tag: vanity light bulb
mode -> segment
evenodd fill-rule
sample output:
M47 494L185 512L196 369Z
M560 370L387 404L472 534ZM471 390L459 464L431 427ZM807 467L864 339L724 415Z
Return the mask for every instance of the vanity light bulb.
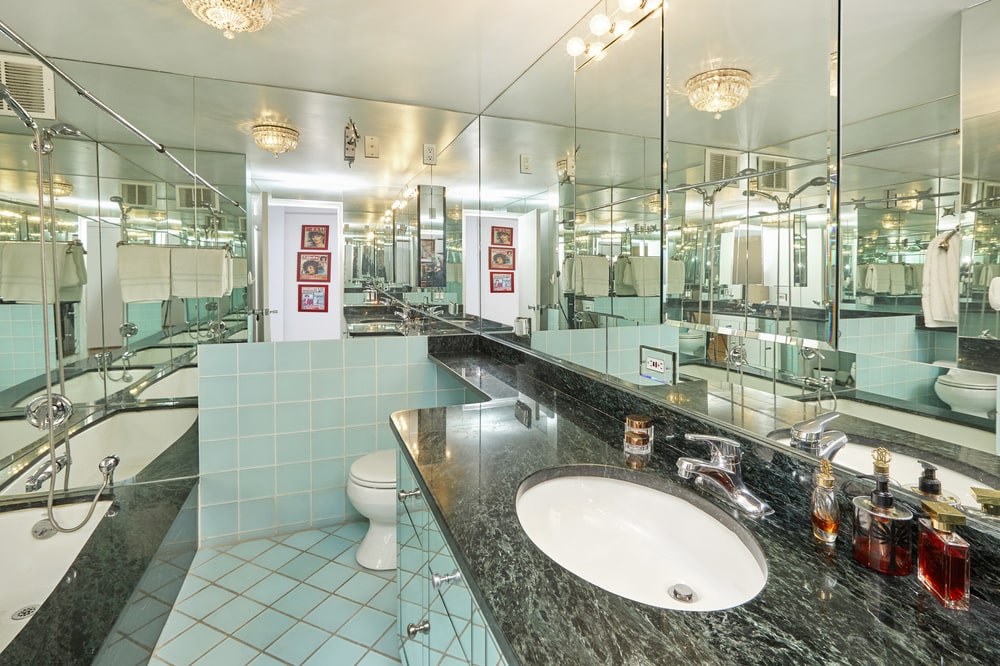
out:
M569 39L566 46L567 53L571 56L575 57L583 54L587 49L587 45L582 38L574 37Z
M589 28L594 35L601 36L608 33L612 28L612 20L606 15L602 13L592 17L589 23Z
M587 56L593 58L597 57L601 55L605 46L604 42L594 42L588 45L587 52Z
M620 19L614 23L613 35L617 37L628 34L632 26L632 22L627 19ZM629 33L628 37L632 36Z
M620 9L624 12L631 12L639 8L642 4L642 0L619 0L619 5Z

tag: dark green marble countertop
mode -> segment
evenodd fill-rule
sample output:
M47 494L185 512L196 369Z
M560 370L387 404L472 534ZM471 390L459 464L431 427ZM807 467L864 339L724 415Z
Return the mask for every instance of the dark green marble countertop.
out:
M697 663L702 664L1000 664L1000 643L994 637L1000 618L1000 543L981 532L962 533L973 542L973 596L971 612L946 611L922 588L916 577L886 577L862 567L851 558L848 499L841 494L843 517L840 539L832 552L815 544L808 515L809 487L796 479L813 470L807 458L744 440L743 474L747 485L774 508L776 514L757 522L731 512L756 537L765 554L770 572L766 587L755 599L735 609L705 614L656 609L606 592L563 570L533 545L519 525L514 502L521 481L539 469L578 464L624 467L621 422L531 378L519 377L520 399L535 410L530 429L516 420L510 401L400 412L393 416L393 427L449 543L510 663L548 665ZM655 475L658 483L692 486L675 475L678 455L707 456L706 446L684 442L683 432L719 432L718 427L693 421L688 413L658 415L653 458L642 474ZM624 560L607 566L629 566Z

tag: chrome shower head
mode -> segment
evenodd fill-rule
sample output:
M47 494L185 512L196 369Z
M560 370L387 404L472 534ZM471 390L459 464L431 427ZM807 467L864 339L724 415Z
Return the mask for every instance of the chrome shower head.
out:
M123 200L121 196L114 195L116 196L110 196L110 201L120 204L124 201Z
M57 122L48 128L48 131L53 135L69 137L78 137L82 134L81 130L70 124L63 122Z

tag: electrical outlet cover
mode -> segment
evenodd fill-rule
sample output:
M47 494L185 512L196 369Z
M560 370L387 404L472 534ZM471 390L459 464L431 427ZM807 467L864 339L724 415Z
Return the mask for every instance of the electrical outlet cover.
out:
M375 136L364 136L364 143L365 157L375 159L379 158L379 138Z
M437 152L435 144L423 144L423 165L437 165Z

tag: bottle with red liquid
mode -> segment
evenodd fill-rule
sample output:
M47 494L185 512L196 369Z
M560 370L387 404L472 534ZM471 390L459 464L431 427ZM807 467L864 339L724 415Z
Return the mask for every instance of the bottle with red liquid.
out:
M912 569L912 537L911 522L914 515L908 510L894 506L895 499L889 490L889 464L891 457L890 451L880 447L873 452L876 487L869 497L859 496L853 499L854 510L853 533L853 558L868 568L889 575L908 575Z
M941 502L923 501L922 506L928 517L919 519L918 552L918 578L927 590L945 607L960 610L969 610L969 543L953 531L956 526L965 524L965 516L954 507Z
M834 488L835 477L832 472L832 463L823 457L820 461L820 471L817 477L817 485L811 496L811 515L814 538L825 544L832 544L836 541L840 520L840 511Z

